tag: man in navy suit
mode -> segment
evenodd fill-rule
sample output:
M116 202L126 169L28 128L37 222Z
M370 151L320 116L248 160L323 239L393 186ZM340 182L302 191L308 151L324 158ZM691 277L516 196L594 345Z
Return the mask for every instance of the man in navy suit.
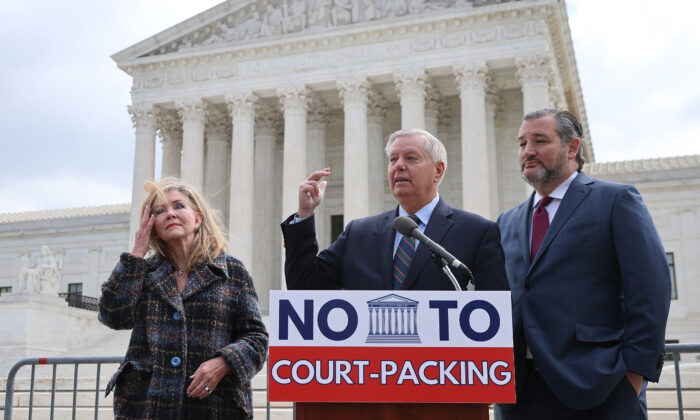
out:
M499 217L508 278L512 292L516 373L516 405L497 405L500 419L646 419L645 381L658 381L663 363L665 327L670 303L670 277L663 247L648 211L635 187L592 179L582 172L582 128L576 117L567 111L544 109L526 115L519 131L519 160L522 176L535 190L528 200Z
M326 185L324 178L330 175L330 169L314 172L299 186L299 206L297 212L282 223L286 254L285 271L288 289L425 290L454 290L453 285L435 262L430 261L431 252L425 245L413 244L414 250L410 257L404 259L403 236L395 231L392 224L395 217L403 215L416 215L419 229L469 267L475 279L475 288L481 290L508 290L498 225L479 216L450 207L438 196L438 186L446 170L447 158L444 144L425 130L406 129L393 133L387 140L386 152L389 159L388 178L392 192L399 204L396 209L377 215L350 221L343 232L329 248L319 253L315 232L313 212L322 200ZM467 274L454 272L462 288L467 288ZM398 254L405 261L393 263ZM346 183L354 182L347 178Z

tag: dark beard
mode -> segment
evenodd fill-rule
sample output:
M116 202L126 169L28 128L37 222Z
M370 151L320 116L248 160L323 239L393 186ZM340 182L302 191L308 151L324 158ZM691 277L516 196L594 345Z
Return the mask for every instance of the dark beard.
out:
M522 167L521 169L521 177L530 185L537 190L543 187L551 185L561 180L567 163L566 154L565 148L551 167L547 167L542 161L538 160L542 167L537 173L527 178L524 174Z

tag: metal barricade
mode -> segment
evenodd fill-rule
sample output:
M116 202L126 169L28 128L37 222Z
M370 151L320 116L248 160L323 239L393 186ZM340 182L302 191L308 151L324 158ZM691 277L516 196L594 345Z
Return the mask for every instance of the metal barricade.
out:
M682 390L680 374L680 366L679 362L681 353L700 353L700 344L666 344L665 349L667 354L672 354L674 362L676 386L677 397L678 401L679 419L684 420L684 415L682 397Z
M100 370L102 364L120 364L124 360L123 356L113 357L81 357L29 358L21 360L14 365L9 372L6 389L4 412L4 420L12 420L12 414L15 377L20 368L27 365L31 366L29 410L29 420L32 420L32 409L34 393L35 369L37 365L53 365L52 377L50 419L54 418L55 398L56 390L55 386L57 365L74 365L73 396L72 414L74 420L76 415L78 372L78 365L92 364L96 365L95 402L95 420L98 418L100 383ZM676 387L679 415L680 420L684 420L681 380L680 373L680 353L700 353L700 344L667 344L665 348L667 354L672 354L674 362ZM267 397L266 412L268 420L271 414L271 405ZM266 377L266 385L270 379ZM266 386L266 395L268 390Z
M21 360L14 365L9 372L6 387L4 413L4 420L12 420L12 415L15 377L19 369L24 366L30 365L31 369L28 412L29 414L28 419L32 419L35 378L35 369L37 365L53 365L51 384L51 394L50 419L54 418L56 387L56 370L58 365L74 365L73 397L72 408L72 417L74 420L76 416L78 373L78 366L82 364L96 365L95 406L95 420L99 419L98 418L100 384L100 370L102 364L120 364L124 359L123 355L114 357L66 357L44 358L29 358Z

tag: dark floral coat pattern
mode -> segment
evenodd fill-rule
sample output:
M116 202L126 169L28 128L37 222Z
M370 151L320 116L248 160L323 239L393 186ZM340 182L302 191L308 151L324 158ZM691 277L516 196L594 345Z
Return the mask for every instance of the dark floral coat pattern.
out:
M191 273L182 294L178 293L173 268L168 261L159 256L143 259L124 253L107 282L103 283L99 309L99 320L111 329L133 329L125 360L107 386L107 395L114 387L114 413L116 419L244 419L253 417L251 379L262 367L267 354L268 335L260 315L257 296L251 279L241 262L222 251L213 262L199 264ZM186 390L190 382L189 378L202 363L220 355L227 360L233 373L223 378L210 396L201 400L186 397Z

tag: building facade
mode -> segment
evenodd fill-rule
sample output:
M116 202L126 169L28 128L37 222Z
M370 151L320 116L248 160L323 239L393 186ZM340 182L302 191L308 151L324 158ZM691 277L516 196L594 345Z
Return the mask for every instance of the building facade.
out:
M167 176L181 177L202 191L217 210L230 235L230 253L243 261L253 275L264 313L268 310L268 291L283 288L281 233L278 224L296 210L298 186L314 169L332 168L323 204L317 210L317 231L321 248L328 246L347 221L393 208L396 204L387 184L384 139L397 128L425 128L443 141L448 151L448 169L439 193L451 205L495 219L499 213L524 201L532 189L520 180L516 137L524 112L549 106L572 110L584 124L586 172L594 177L637 185L650 210L666 248L675 284L667 337L682 342L700 342L700 264L696 255L700 245L700 156L595 164L564 2L556 0L497 1L493 0L229 0L112 56L119 67L133 77L131 115L136 133L132 205L73 210L0 215L0 294L19 290L23 271L22 256L27 255L29 269L36 268L42 245L48 245L62 265L58 292L68 292L79 283L82 293L96 297L122 251L128 250L138 223L145 181Z
M158 176L179 176L204 192L219 211L230 234L230 252L247 264L262 292L262 309L268 308L264 291L282 287L279 221L296 210L298 186L314 169L331 168L326 200L317 217L321 247L331 243L331 220L341 223L394 207L395 203L387 187L384 139L393 130L409 127L426 129L445 141L449 157L447 175L439 191L448 203L494 219L502 211L522 201L530 192L528 185L510 181L519 177L514 144L523 111L548 106L568 108L580 117L590 139L564 3L554 0L521 1L325 0L265 0L250 2L230 0L112 56L120 68L133 77L131 114L134 122L136 142L133 187L133 204L144 200L143 182ZM156 136L162 143L162 174L155 174ZM139 206L131 207L131 237L137 228ZM586 159L594 161L590 142L585 149Z

